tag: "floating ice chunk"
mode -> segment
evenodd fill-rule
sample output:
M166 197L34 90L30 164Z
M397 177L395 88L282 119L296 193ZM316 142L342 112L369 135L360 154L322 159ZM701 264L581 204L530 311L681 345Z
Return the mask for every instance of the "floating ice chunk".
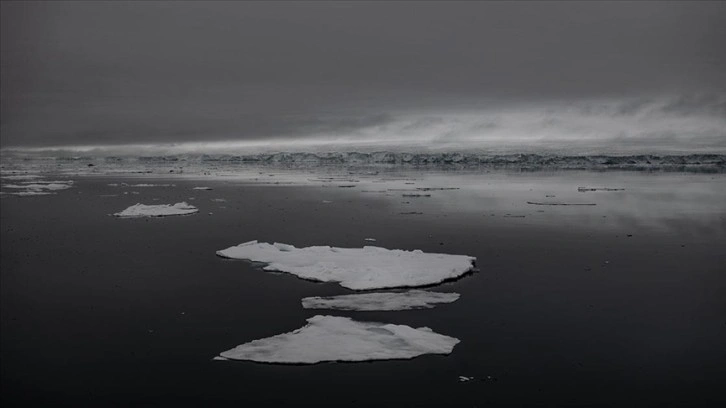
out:
M550 202L535 202L527 201L527 204L533 205L548 206L593 206L598 205L595 203L572 203Z
M429 309L440 303L451 303L457 300L461 296L457 293L446 293L417 290L413 290L405 292L366 293L326 297L307 297L302 299L302 304L305 309L325 309L344 310L367 311L386 311L420 309Z
M459 382L466 382L470 381L474 379L474 377L469 376L459 376Z
M2 185L6 188L17 189L25 189L29 191L38 191L49 190L51 191L68 189L68 188L72 187L72 182L49 182L45 183L39 182L32 182L34 183L22 184L20 185L16 184L12 184Z
M600 187L578 187L578 192L584 192L605 191L623 191L626 189L622 188L618 188Z
M425 253L419 250L409 251L368 246L361 248L341 248L326 246L316 246L301 248L279 243L271 244L252 241L218 251L217 255L228 258L241 259L266 263L265 270L288 272L301 278L326 282L339 282L342 286L356 290L402 287L410 287L436 284L445 280L459 277L473 269L475 258L469 256L432 253Z
M208 187L194 187L191 189L196 190L212 190L212 188Z
M33 196L55 194L54 191L62 190L71 188L73 184L72 180L53 181L41 180L37 180L33 179L32 181L21 181L20 184L6 184L2 185L3 188L25 190L9 194L20 196Z
M50 192L36 191L32 190L30 191L24 191L12 193L8 194L19 196L33 196L48 195L52 195L57 193Z
M30 174L22 174L20 175L9 175L0 177L3 179L12 180L26 180L40 178L42 177L40 175Z
M374 242L377 240L374 238L364 238L365 241Z
M175 184L149 184L144 183L140 184L136 184L129 185L127 184L123 186L130 187L175 187Z
M269 363L312 364L328 361L359 361L401 359L408 359L427 354L450 354L459 340L455 338L439 334L426 327L414 328L408 326L370 322L359 322L343 317L318 315L308 319L308 325L291 332L249 342L238 346L230 350L220 353L219 357L231 360L246 360Z
M184 202L180 202L172 205L168 204L156 205L146 205L138 203L120 212L113 214L115 216L124 218L141 217L157 217L192 214L198 212L197 208Z

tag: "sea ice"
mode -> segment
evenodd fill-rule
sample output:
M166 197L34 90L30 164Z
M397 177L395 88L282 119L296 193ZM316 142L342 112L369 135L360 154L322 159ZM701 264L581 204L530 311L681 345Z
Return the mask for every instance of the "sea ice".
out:
M9 175L0 177L0 178L10 180L26 180L40 178L42 177L40 175L30 174L22 174L20 175Z
M68 189L68 188L72 187L72 181L60 181L46 182L36 181L32 183L22 184L12 184L2 185L6 188L19 189L25 189L29 191L39 191L48 190L52 191Z
M180 202L172 205L168 204L156 205L146 205L138 203L120 212L113 214L115 216L124 218L141 217L157 217L192 214L198 212L197 208L184 202Z
M580 192L584 192L605 191L623 191L626 189L622 188L618 188L600 187L578 187L578 191Z
M473 269L475 258L470 256L433 253L425 253L420 250L408 251L396 249L392 250L373 246L366 246L362 248L341 248L326 246L315 246L300 248L280 243L269 244L250 241L224 250L217 251L217 255L228 258L241 259L269 264L262 269L270 271L279 271L291 273L301 278L325 282L334 281L345 287L356 290L420 286L436 284L446 280L459 277Z
M208 187L194 187L191 189L196 190L212 190L212 188Z
M593 206L598 205L595 203L572 203L550 202L535 202L527 201L527 204L533 205L548 206Z
M439 334L426 327L414 328L408 326L371 322L360 322L344 317L318 315L308 319L308 325L291 332L249 342L238 346L230 350L220 353L219 357L230 360L247 360L268 363L311 364L328 361L357 361L403 359L409 359L425 354L450 354L459 340L455 338Z
M131 187L175 187L175 184L155 184L141 183L143 184L138 184L126 185L124 186Z
M326 297L307 297L302 299L302 304L305 309L326 309L343 310L366 311L389 311L433 308L436 304L443 303L451 303L457 300L461 296L457 293L446 293L417 290L411 290L405 292L367 293L356 294Z
M9 193L9 194L19 196L31 196L50 195L55 194L57 193L38 191L32 190L30 191L22 191L13 193Z
M41 180L34 180L30 181L21 181L20 184L6 184L2 185L3 188L23 190L18 192L11 193L9 194L20 196L33 196L55 194L53 191L64 190L72 187L74 181L70 180L55 181Z

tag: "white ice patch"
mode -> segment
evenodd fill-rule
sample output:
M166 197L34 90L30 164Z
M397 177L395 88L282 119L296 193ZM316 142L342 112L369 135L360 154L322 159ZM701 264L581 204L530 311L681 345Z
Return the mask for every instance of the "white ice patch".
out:
M191 189L196 190L212 190L212 188L208 187L194 187Z
M457 293L446 293L417 290L403 292L369 293L345 295L328 297L307 297L302 299L302 304L305 309L327 309L361 311L389 311L433 308L436 304L445 303L451 303L457 300L461 296Z
M174 184L153 184L141 183L143 184L138 184L126 185L129 187L173 187L176 185Z
M34 191L19 191L21 192L9 193L8 194L19 196L34 196L49 195L56 194L52 192Z
M172 204L152 205L146 205L138 203L120 212L113 214L114 216L123 218L142 217L157 217L181 215L186 215L198 212L197 208L184 202Z
M458 277L473 269L474 256L425 253L419 250L409 251L368 246L361 248L341 248L326 246L316 246L301 248L279 243L270 244L251 241L219 251L217 255L228 258L239 259L267 263L264 270L288 272L301 278L326 282L339 282L342 286L356 290L403 287L411 287L435 284Z
M21 191L10 193L9 194L20 196L33 196L55 194L54 191L64 190L72 187L74 181L70 180L53 181L43 180L37 180L33 179L32 181L20 181L20 184L5 184L1 186L4 188L23 191Z
M66 181L60 181L46 182L36 181L36 182L24 184L12 184L2 185L6 188L17 189L24 189L30 191L54 191L67 189L72 187L72 181L64 182Z
M111 183L106 185L113 187L140 187L144 188L149 187L174 187L177 185L173 184L155 184L143 183L137 184L117 183Z
M238 346L230 350L220 353L219 357L231 360L245 360L268 363L311 364L328 361L359 361L401 359L408 359L427 354L450 354L459 340L455 338L439 334L426 327L414 328L408 326L370 322L359 322L343 317L318 315L308 319L308 325L291 332L249 342Z
M27 180L41 178L41 176L40 175L28 174L24 174L20 175L9 175L0 177L0 178L10 180Z

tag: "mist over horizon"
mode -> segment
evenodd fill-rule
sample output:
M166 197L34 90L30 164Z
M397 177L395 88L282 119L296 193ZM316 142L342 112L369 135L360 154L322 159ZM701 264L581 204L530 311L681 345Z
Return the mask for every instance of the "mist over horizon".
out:
M721 40L726 37L726 4L715 2L574 3L570 2L458 3L285 3L182 2L110 3L71 2L33 3L2 2L2 22L0 146L4 152L35 152L121 154L249 153L279 151L484 151L498 153L615 154L648 154L726 153L726 55Z

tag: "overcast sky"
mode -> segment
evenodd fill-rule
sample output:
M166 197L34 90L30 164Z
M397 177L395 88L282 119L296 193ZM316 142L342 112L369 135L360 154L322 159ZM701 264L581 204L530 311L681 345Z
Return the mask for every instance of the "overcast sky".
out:
M726 2L554 2L442 2L438 3L274 2L1 2L1 147L209 142L283 144L287 141L324 140L365 140L478 147L523 142L619 144L657 151L665 146L688 151L726 149Z

